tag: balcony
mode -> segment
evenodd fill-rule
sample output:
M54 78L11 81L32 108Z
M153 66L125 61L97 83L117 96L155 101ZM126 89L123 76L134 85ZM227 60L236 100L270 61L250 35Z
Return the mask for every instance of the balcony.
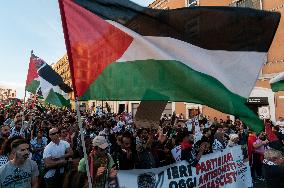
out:
M243 7L257 9L262 9L262 0L233 0L231 4L229 4L229 6L234 7Z

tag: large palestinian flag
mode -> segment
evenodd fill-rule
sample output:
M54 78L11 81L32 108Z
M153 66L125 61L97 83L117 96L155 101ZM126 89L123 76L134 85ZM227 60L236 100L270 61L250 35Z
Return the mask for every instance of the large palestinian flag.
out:
M26 83L26 90L34 94L38 94L38 95L43 97L43 98L47 103L61 107L65 106L68 107L70 106L70 100L68 96L68 92L70 92L73 90L66 84L65 84L61 76L57 73L46 63L41 59L37 57L33 54L31 54L28 73Z
M206 105L226 113L238 116L257 131L261 130L259 118L244 104L257 80L260 69L267 59L267 53L277 28L281 14L242 8L216 7L204 7L184 8L172 10L157 10L141 7L127 0L59 0L67 50L76 94L81 100L95 99L100 100L162 100L192 102Z
M275 92L282 91L284 91L284 72L282 72L280 73L270 80L271 89Z

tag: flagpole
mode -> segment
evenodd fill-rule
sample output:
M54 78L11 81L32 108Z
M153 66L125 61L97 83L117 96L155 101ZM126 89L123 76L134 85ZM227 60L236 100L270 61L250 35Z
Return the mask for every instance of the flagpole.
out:
M25 105L26 91L27 83L25 86L25 91L23 101L23 107L22 111L23 109L22 120L22 128L24 125L25 115L24 111L25 113ZM31 57L33 54L33 50L31 50ZM29 72L29 67L28 70Z
M26 93L26 89L25 87L25 92L23 100L23 108L22 121L22 127L24 127L25 113L25 103Z
M80 131L80 133L82 144L84 156L86 166L86 170L88 179L89 188L92 188L92 181L90 175L90 170L88 160L86 148L84 137L84 135L82 125L82 120L81 115L79 110L79 106L78 97L76 97L75 100L75 107L77 114L78 123Z
M64 8L63 0L58 0L60 12L62 23L63 30L65 41L67 52L70 69L71 76L72 80L72 84L74 92L75 100L75 107L77 112L78 124L80 131L81 138L82 142L83 151L84 153L84 157L86 165L86 169L88 180L88 182L89 188L93 188L92 183L90 175L90 170L88 162L86 148L83 132L81 115L79 109L79 105L77 91L75 82L74 71L72 54L70 42L69 37L66 20Z

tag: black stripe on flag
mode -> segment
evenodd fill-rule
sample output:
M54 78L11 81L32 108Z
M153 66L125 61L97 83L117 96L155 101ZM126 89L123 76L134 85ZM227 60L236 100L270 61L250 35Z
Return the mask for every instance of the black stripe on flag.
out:
M273 39L280 20L280 13L257 10L246 8L224 7L191 7L169 10L162 10L145 8L135 4L127 0L75 0L76 3L104 19L115 21L144 36L152 36L169 37L181 40L205 49L214 50L243 51L250 51L267 52Z
M65 92L66 93L72 92L72 89L66 84L64 82L61 76L57 73L47 64L46 63L43 67L38 70L38 74L44 79L50 83L54 86L59 86L61 90Z

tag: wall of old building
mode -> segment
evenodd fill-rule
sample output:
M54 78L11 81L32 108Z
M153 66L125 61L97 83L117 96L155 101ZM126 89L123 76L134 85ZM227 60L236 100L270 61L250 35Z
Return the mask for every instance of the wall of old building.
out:
M226 120L227 114L221 112L207 106L203 106L202 111L202 113L210 117L210 118L213 122L213 118L216 117L217 117L218 121L219 120L221 119Z
M183 114L185 118L186 114L186 104L183 102L176 102L175 104L175 108L176 114Z
M282 16L276 33L268 54L268 62L263 68L263 74L269 74L284 71L284 41L283 43L284 37L284 21L283 17L284 13L284 1L282 0L263 0L263 8L264 10L275 11L280 12Z
M279 120L280 117L284 117L284 91L280 91L282 92L277 92L275 95L276 111L276 120Z
M150 8L159 9L169 9L167 8L174 9L184 7L185 7L187 1L185 0L158 0L156 1L155 1L151 4L149 6Z
M228 6L232 1L233 0L199 0L199 6Z

